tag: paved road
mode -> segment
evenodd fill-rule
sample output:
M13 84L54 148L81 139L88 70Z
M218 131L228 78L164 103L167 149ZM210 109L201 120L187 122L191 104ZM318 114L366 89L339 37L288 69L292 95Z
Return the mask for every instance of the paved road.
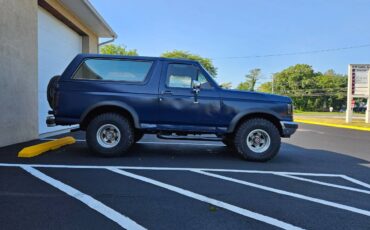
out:
M164 141L148 135L124 157L109 159L91 156L84 141L83 133L77 133L76 137L80 140L76 144L30 159L18 159L15 154L23 147L37 142L32 142L0 149L0 229L118 229L122 227L130 229L146 228L151 229L270 229L278 228L293 229L370 229L370 132L365 132L309 125L302 125L294 137L284 140L280 154L270 162L264 163L245 162L228 148L217 142Z

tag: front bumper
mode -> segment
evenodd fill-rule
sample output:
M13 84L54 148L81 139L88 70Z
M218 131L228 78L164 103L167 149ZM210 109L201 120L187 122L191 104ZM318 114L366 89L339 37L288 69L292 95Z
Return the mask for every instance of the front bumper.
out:
M280 124L281 122L282 132L282 137L289 137L293 134L295 133L298 128L298 123L290 121L281 121Z

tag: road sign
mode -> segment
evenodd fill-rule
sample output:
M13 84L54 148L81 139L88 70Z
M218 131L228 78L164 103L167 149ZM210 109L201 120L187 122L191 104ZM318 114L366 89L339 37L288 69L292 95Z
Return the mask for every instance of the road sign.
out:
M367 97L368 95L368 73L370 69L370 65L350 65L350 69L352 80L351 82L352 90L351 90L353 97Z
M367 98L366 124L370 122L370 112L369 108L370 88L370 64L350 64L348 67L348 82L347 101L346 122L348 123L352 121L352 116L354 104L353 105L354 98Z

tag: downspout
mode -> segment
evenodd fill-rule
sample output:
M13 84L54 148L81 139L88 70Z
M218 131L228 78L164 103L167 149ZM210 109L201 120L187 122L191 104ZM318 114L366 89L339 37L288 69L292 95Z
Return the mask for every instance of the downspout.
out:
M113 38L109 40L98 44L98 54L100 51L100 47L115 41L116 37L113 37Z

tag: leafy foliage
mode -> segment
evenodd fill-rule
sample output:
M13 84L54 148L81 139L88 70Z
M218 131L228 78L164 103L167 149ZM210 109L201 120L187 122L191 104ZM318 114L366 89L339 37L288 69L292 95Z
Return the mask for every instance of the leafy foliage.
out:
M329 70L324 73L319 72L315 72L311 66L306 64L296 64L298 65L291 66L277 73L275 73L273 77L274 81L274 92L278 94L290 96L293 99L295 108L299 110L310 111L328 111L330 106L337 110L343 109L346 103L347 77L336 73L333 70ZM272 92L272 82L265 82L257 90L264 92Z
M215 77L217 74L217 69L213 64L212 60L208 58L205 58L195 54L191 54L191 53L187 51L176 50L172 51L165 52L161 55L162 57L171 58L185 59L194 60L200 62L205 69L213 76Z
M262 83L258 88L257 91L268 93L271 93L272 91L272 82L264 82L266 83Z
M261 69L256 68L249 71L249 72L250 73L245 76L246 80L238 85L236 89L249 91L254 91L254 90L256 83L260 77L261 75Z
M242 82L238 85L236 89L240 90L249 91L250 91L250 89L251 87L249 82L245 81L243 82Z
M102 46L100 49L100 53L103 54L116 55L133 56L138 56L137 50L136 49L128 50L126 46L122 45L108 44L109 45Z

